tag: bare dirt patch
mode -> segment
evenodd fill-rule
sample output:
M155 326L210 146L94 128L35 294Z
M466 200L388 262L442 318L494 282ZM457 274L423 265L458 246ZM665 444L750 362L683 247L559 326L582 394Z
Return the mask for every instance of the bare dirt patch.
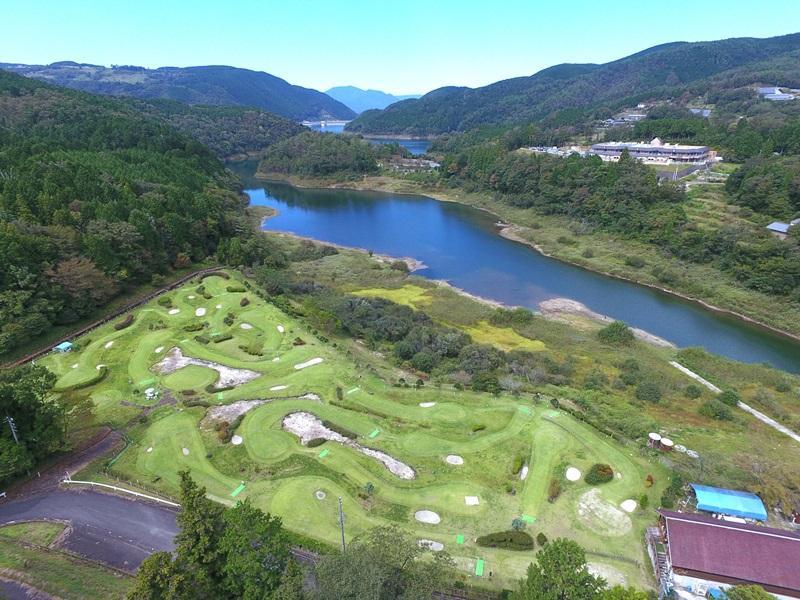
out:
M162 375L169 374L190 365L200 366L212 369L218 372L219 378L214 387L223 388L241 385L260 377L260 373L251 370L234 368L210 361L195 358L183 355L181 349L177 347L173 347L162 360L154 365L151 370Z
M603 499L600 490L595 488L583 494L578 501L577 512L579 520L594 531L602 535L611 536L622 536L631 531L632 527L631 519L627 514L617 507Z
M379 461L393 474L402 479L410 480L415 478L416 474L413 468L383 452L362 446L356 442L326 427L320 419L311 413L303 412L294 412L283 418L283 428L300 438L301 444L306 445L310 440L321 438L339 443L352 448L363 454Z
M594 563L588 563L587 568L592 575L599 576L606 580L610 588L617 585L624 586L627 584L625 576L618 570L606 564Z

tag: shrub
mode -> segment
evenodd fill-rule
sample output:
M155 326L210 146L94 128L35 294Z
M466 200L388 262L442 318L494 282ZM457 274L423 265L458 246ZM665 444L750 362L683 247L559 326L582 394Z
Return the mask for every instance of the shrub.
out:
M237 387L233 385L221 387L217 387L212 383L207 385L204 388L207 393L213 393L222 392L234 389Z
M594 257L594 253L592 249L591 248L587 248L583 250L582 255L585 258L592 258Z
M324 438L315 438L310 440L309 440L306 445L307 447L312 448L318 447L325 443L327 440Z
M686 397L691 399L695 399L699 398L702 394L702 389L698 386L694 384L690 384L685 387L684 393Z
M189 407L196 407L196 406L208 408L213 405L210 402L201 398L190 398L183 401L184 406Z
M226 421L222 421L224 422L219 423L217 429L217 433L219 441L223 443L227 443L231 440L232 433L230 429L230 424Z
M224 324L228 326L232 326L234 322L235 318L234 314L229 312L223 320Z
M242 293L246 291L245 287L241 285L230 285L226 287L226 291L230 293Z
M247 306L250 304L250 300L245 296L240 300L240 306L243 307Z
M486 425L482 424L474 424L471 429L473 433L476 433L482 431L486 429Z
M524 531L508 530L510 531L499 532L488 534L477 539L477 544L483 547L500 548L518 551L532 550L534 547L534 541L531 535Z
M620 321L615 321L598 331L597 335L601 342L608 344L619 345L630 345L634 340L634 334L624 322Z
M640 268L644 267L646 263L641 257L637 256L627 256L624 261L626 265L636 268Z
M666 494L663 494L660 501L661 507L668 509L672 509L675 505L674 503L674 499L670 496Z
M157 303L162 306L168 308L172 306L172 301L171 297L167 296L160 296L162 297L158 298Z
M229 333L225 333L220 335L213 338L213 342L216 343L220 343L229 340L233 338L233 335Z
M598 485L609 482L613 479L614 475L613 469L610 465L601 463L594 463L584 478L585 482L591 485Z
M574 245L578 242L574 239L566 236L559 236L556 241L561 244L568 245Z
M335 392L336 396L339 401L343 401L344 395L342 388L340 386L336 386L336 388Z
M128 314L123 320L117 323L113 326L115 330L121 330L126 328L133 324L134 320L134 314Z
M209 344L211 340L208 336L204 335L201 334L194 337L195 341L197 341L197 342L205 345Z
M200 281L202 281L209 277L216 276L226 280L230 280L230 275L223 271L213 271L215 272L206 273L200 276Z
M192 332L201 330L206 327L206 323L202 322L195 323L191 323L184 326L183 330L188 332Z
M306 344L306 342L299 337L297 337L293 340L292 345L295 346L301 346Z
M648 488L652 487L654 483L654 479L652 474L648 474L645 481L645 487Z
M247 345L239 345L239 348L248 354L254 356L263 356L262 346L260 342L254 341Z
M644 509L648 508L649 504L649 498L647 494L642 494L639 499L639 505L641 509Z
M553 503L560 496L562 489L561 479L554 477L550 479L548 486L548 502Z
M736 406L740 400L739 395L733 390L725 390L718 396L718 400L728 406Z
M636 388L635 395L638 400L654 403L658 403L661 399L662 395L660 387L655 383L651 381L646 381L639 384Z
M514 458L511 471L512 475L518 475L521 470L524 464L524 456L517 454Z
M344 427L337 425L337 424L327 420L323 420L323 425L327 428L345 437L352 439L356 439L358 436L356 433Z
M536 538L536 542L541 546L545 546L548 542L548 540L546 536L543 532L539 532Z
M186 389L181 391L181 394L187 396L193 396L197 394L197 392L193 389Z
M396 260L391 263L390 268L404 273L408 273L409 269L408 264L403 260Z
M776 385L775 387L776 391L783 393L789 392L791 389L791 385L789 382L785 381L779 381Z
M715 399L709 399L702 405L698 411L700 415L717 420L733 420L733 413L728 405L725 404L719 400Z

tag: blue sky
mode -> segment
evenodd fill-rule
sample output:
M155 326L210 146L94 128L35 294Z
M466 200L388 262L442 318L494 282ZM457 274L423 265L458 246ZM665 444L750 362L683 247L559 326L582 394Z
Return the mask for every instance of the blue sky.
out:
M545 67L562 62L606 62L657 44L678 40L693 41L745 36L764 37L800 31L800 0L741 0L645 3L590 0L535 1L513 0L476 1L468 0L227 0L139 0L135 2L83 0L0 0L0 18L3 22L0 40L0 62L47 63L62 59L101 64L135 64L149 67L224 64L266 71L298 84L323 90L334 85L350 84L398 93L425 92L444 85L478 86L509 77L531 74Z

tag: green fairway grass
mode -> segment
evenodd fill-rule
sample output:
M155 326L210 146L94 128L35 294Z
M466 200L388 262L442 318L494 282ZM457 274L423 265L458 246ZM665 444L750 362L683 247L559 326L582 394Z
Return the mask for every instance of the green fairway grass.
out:
M148 402L144 397L144 382L174 399L129 430L133 445L112 465L113 475L174 496L180 471L187 468L213 499L229 505L244 498L277 516L291 529L332 546L338 543L338 497L343 499L348 540L377 525L398 524L414 537L441 541L456 560L465 580L480 576L476 562L476 537L510 528L513 520L525 514L528 532L577 539L603 568L617 570L630 585L647 585L649 577L641 544L644 528L655 519L652 510L625 515L631 525L621 534L578 517L579 503L591 487L584 482L566 483L563 471L568 464L586 472L593 462L608 462L620 476L600 489L600 501L617 507L623 500L642 496L647 474L654 474L653 501L666 484L665 470L642 454L617 443L548 404L527 398L425 386L419 389L391 386L378 372L356 367L354 356L319 340L303 323L251 293L228 293L232 281L210 276L203 281L209 300L196 292L197 281L167 294L177 315L153 300L135 313L134 325L116 332L110 324L89 333L74 352L41 359L59 376L58 385L65 387L91 379L98 364L108 365L106 378L79 391L94 400L96 418L121 425L133 419ZM409 481L392 474L381 462L335 440L310 449L281 427L284 417L301 410L356 434L358 443L402 461L416 472ZM175 346L188 356L231 368L257 371L260 377L220 393L209 385L219 381L217 370L192 365L163 376L153 368ZM492 571L491 585L510 587L523 575L534 553L481 547L482 564ZM239 447L221 440L207 407L257 399L264 401L237 420L235 433L244 439ZM539 351L545 344L484 322L481 338L502 347ZM403 289L398 300L416 304L425 302L430 289ZM547 500L547 487L552 477L562 478L562 495L552 503ZM511 470L515 456L523 456L530 469L524 482ZM418 522L413 515L420 510L436 511L442 521L435 525ZM253 356L239 348L258 341L263 355ZM212 332L231 333L233 339L214 344ZM464 465L449 465L444 458L451 454L463 457ZM324 362L299 370L293 366L320 357ZM197 322L209 324L200 331L185 330ZM194 338L201 334L212 340L207 345ZM467 497L478 497L478 505L467 505ZM239 304L245 295L251 301L244 309ZM194 312L202 306L207 312L199 318ZM348 391L337 399L336 387ZM223 322L230 312L233 325Z

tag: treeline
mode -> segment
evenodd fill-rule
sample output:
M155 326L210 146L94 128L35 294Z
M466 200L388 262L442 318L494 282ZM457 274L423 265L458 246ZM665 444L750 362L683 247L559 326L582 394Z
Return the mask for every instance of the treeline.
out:
M342 177L351 177L377 173L379 169L379 162L395 155L407 156L408 152L394 144L383 145L370 143L358 136L338 135L308 131L280 142L269 148L259 166L259 171L266 173L277 173L313 177L324 177L335 175Z
M236 191L237 182L207 147L175 130L162 119L154 119L136 110L126 101L61 89L0 71L0 265L0 355L48 329L52 324L67 324L83 318L127 287L145 282L157 282L173 268L187 267L214 253L220 240L247 227L243 215L244 204Z
M621 236L654 244L673 256L696 263L709 263L733 276L746 287L770 294L800 296L800 246L795 241L783 242L763 231L754 234L754 229L730 226L714 230L702 229L690 222L683 208L685 193L670 183L658 183L654 170L626 156L616 163L605 163L598 157L582 158L576 155L568 158L508 151L501 143L485 143L445 156L442 171L447 184L471 190L492 192L501 201L520 208L528 208L547 214L565 215L573 219L580 229L598 228ZM788 214L797 207L798 183L795 160L771 157L751 162L729 183L729 189L741 204L761 202L766 198L774 198L773 207L783 207L781 214ZM653 274L665 285L672 285L678 276L665 268ZM773 170L774 165L780 166L780 174ZM754 189L757 185L768 189Z

